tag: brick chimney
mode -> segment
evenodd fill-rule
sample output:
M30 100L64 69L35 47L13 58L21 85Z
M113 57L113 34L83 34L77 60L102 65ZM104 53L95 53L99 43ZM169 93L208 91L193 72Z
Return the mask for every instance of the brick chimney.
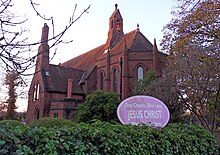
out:
M45 71L49 71L49 49L48 40L49 28L46 23L45 23L42 29L42 32L40 45L38 51L37 58L36 67L35 71L37 72L42 70L44 69Z
M67 98L72 98L72 89L73 83L73 79L69 78L68 81L67 95Z
M44 25L42 29L41 43L42 44L48 44L48 40L49 28L45 22Z

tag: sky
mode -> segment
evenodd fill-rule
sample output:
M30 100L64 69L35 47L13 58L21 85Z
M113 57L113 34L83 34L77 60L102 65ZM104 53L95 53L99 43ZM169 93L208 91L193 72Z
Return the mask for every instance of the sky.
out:
M32 1L38 3L37 10L43 15L48 18L53 15L55 27L55 33L58 33L64 29L73 13L76 3L77 5L76 11L74 15L75 20L82 12L85 9L90 5L90 9L77 21L73 25L66 33L63 38L64 41L72 41L71 43L65 44L61 44L56 47L56 54L54 58L50 63L55 64L59 64L99 46L106 42L109 28L109 19L115 8L115 4L117 4L123 19L123 29L125 34L137 28L137 24L139 24L139 29L152 44L155 37L159 48L161 47L159 45L163 35L162 29L167 24L168 24L172 17L171 12L176 0L125 0L55 0L34 0ZM38 17L31 7L29 0L13 0L15 12L24 18L28 18L28 20L25 24L25 28L29 30L27 34L29 42L36 42L40 40L42 28L45 22L47 23L50 29L49 33L52 37L51 21L44 21ZM17 110L22 111L26 109L26 104L22 102L22 106ZM54 54L55 48L51 48L50 51L50 56ZM32 51L36 53L38 51Z

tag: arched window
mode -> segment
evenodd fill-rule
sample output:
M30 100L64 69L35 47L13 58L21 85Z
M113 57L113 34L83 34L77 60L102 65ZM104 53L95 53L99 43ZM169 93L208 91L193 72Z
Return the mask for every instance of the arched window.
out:
M35 101L39 99L40 87L40 85L38 84L34 84L33 98L33 101Z
M35 113L35 120L38 120L40 116L39 109L37 106Z
M120 21L118 20L117 19L116 28L119 32L121 29Z
M143 67L139 66L137 71L138 79L139 80L143 80L143 75L144 75L143 71Z
M104 75L102 71L100 74L100 89L103 90L104 90Z
M118 75L116 67L113 71L113 89L115 93L117 93L118 83Z

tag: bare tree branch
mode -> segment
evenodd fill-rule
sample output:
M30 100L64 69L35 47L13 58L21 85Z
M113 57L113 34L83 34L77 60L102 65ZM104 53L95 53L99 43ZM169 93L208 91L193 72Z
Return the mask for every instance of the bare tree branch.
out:
M77 8L76 4L74 8L73 13L70 17L70 21L60 32L56 33L55 28L53 17L48 18L43 15L37 10L40 5L36 3L32 0L30 0L30 6L36 13L38 17L45 21L51 21L53 36L46 41L28 42L27 38L24 37L24 33L26 33L26 29L19 29L28 19L22 19L14 15L11 9L14 5L12 4L12 0L2 0L0 6L0 28L1 26L0 35L0 60L1 64L4 65L6 69L15 70L21 75L31 75L24 72L34 67L37 54L33 55L32 49L37 46L45 42L50 42L50 46L49 49L53 48L59 44L63 43L65 44L73 41L63 41L62 39L64 35L72 26L75 22L81 18L83 14L88 12L90 6L83 10L80 15L75 18L75 13ZM52 57L53 58L56 53L56 49Z

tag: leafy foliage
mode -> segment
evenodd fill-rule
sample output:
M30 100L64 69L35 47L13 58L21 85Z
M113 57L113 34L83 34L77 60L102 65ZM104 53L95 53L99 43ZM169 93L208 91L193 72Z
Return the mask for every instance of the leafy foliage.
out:
M0 106L0 110L4 110L7 111L6 114L6 118L9 119L14 119L15 117L15 113L16 115L15 109L18 107L14 104L16 103L17 95L17 87L20 83L19 74L18 76L17 72L13 71L6 71L6 74L4 80L4 84L6 85L7 89L7 99L5 101L1 101Z
M23 124L19 121L13 120L3 120L1 121L0 122L0 128L2 128L13 129L17 127L17 126L22 127L25 125Z
M219 107L220 103L220 64L220 29L219 20L220 22L219 0L202 0L204 1L196 0L192 1L184 0L177 0L179 5L173 10L173 18L171 22L165 26L164 33L164 37L161 44L166 51L170 54L166 71L165 79L173 80L172 89L178 101L187 111L190 111L190 118L193 123L198 123L210 130L214 130L217 125L216 118L220 117L219 113L220 111Z
M219 25L220 15L219 7L220 3L219 0L202 0L204 1L196 0L192 1L184 0L175 0L179 2L178 4L174 9L172 13L173 17L172 21L165 26L164 32L164 36L161 44L164 50L167 50L170 54L171 48L176 49L174 50L188 48L189 45L194 46L200 46L208 47L213 46L214 43L217 42L219 43L220 35Z
M161 154L217 154L217 144L214 136L205 129L199 126L182 124L171 124L162 129L153 128L146 126L136 126L116 124L112 124L105 122L98 121L91 124L79 123L75 123L72 127L68 126L68 127L53 128L51 127L47 128L42 126L36 127L15 128L9 132L3 129L0 129L0 153L3 154L73 154L147 154L145 155Z
M81 122L86 122L96 119L104 121L116 121L117 119L117 113L116 115L117 108L118 104L119 106L120 101L117 95L113 93L109 92L106 93L102 91L96 91L87 97L85 102L79 106L76 112L74 119L74 121L78 122L83 121Z
M66 126L73 126L73 122L69 120L60 118L55 118L45 117L28 124L29 127L40 127L53 128L57 127L58 128Z
M145 90L157 77L157 75L155 71L153 70L149 70L143 78L142 80L138 80L135 86L134 93L135 95L139 95L142 94L143 90L144 92Z
M152 70L151 70L147 72L143 79L138 81L135 87L135 93L133 94L140 95L146 95L155 97L159 99L166 104L169 110L171 115L170 122L175 123L173 122L178 122L183 121L183 117L182 116L183 112L183 108L180 103L178 99L176 91L175 92L176 81L169 77L170 78L165 78L168 76L161 77L157 77L156 72Z
M150 96L153 96L159 99L166 104L170 112L170 122L172 122L173 123L187 121L183 118L184 108L182 105L182 102L178 98L176 83L176 81L170 77L170 75L166 73L163 77L159 77L150 83L142 92L142 94ZM166 72L167 68L163 71Z

